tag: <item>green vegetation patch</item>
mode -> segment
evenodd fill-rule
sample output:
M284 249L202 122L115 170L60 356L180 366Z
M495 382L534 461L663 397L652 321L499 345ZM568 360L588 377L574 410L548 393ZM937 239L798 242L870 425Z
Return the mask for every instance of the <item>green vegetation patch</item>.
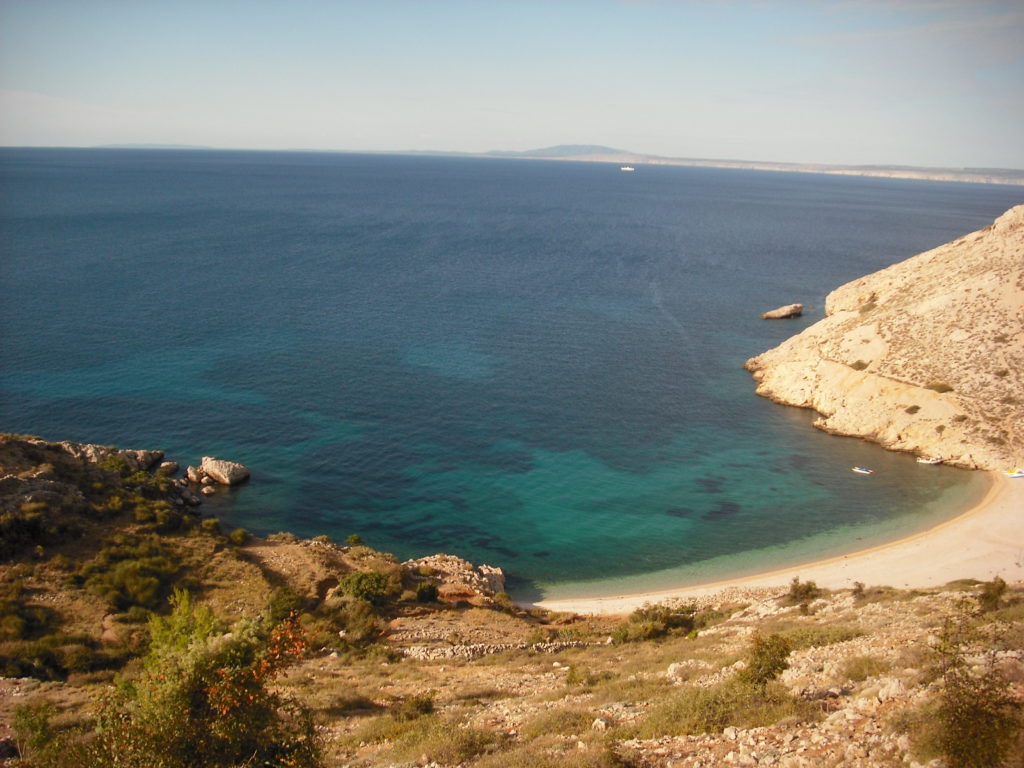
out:
M134 606L154 608L165 600L172 586L182 572L183 565L173 547L157 535L119 534L107 543L94 558L81 567L75 576L75 580L108 602L111 606L122 611Z

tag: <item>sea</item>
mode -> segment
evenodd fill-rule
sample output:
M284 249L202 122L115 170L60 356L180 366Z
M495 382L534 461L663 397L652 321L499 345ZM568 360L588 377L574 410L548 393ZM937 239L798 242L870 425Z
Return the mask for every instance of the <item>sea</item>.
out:
M629 174L610 164L461 157L297 152L9 148L0 150L0 430L164 452L184 466L209 455L245 463L252 480L204 501L203 514L262 535L284 530L341 541L351 534L402 559L446 552L505 569L512 594L520 600L608 594L705 582L856 550L925 529L964 510L986 490L985 478L814 430L812 413L760 399L742 363L823 317L824 296L837 286L989 224L1024 196L1021 187L646 165ZM808 307L800 319L765 322L761 312L794 301ZM850 472L854 464L875 469L870 477Z

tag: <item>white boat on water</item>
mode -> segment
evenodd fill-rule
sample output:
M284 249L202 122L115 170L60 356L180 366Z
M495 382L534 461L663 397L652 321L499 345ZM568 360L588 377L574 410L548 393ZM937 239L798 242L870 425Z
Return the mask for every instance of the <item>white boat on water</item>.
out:
M863 474L873 474L873 470L865 467L856 466L852 468L852 472Z
M635 168L631 166L628 165L620 167L620 171L625 172L631 172L635 171Z
M917 463L925 464L929 465L933 465L942 463L945 460L941 457L926 457L922 456L917 458Z
M1014 470L1006 472L1006 475L1011 478L1024 478L1024 470L1018 468Z

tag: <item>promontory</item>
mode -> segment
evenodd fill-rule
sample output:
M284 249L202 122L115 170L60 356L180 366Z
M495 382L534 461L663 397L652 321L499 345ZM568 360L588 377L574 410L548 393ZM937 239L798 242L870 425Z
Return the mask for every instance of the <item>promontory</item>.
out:
M814 425L828 432L865 438L891 449L941 459L946 463L967 468L1010 469L1024 465L1024 204L1009 210L988 227L839 287L826 297L824 318L775 348L747 361L745 367L753 373L759 394L780 403L813 409L820 414Z

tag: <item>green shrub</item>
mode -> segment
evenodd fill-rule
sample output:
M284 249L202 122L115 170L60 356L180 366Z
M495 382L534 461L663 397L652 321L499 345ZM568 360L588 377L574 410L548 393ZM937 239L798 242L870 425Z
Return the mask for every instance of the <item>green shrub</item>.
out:
M643 641L663 637L671 633L687 633L695 629L697 612L695 607L673 608L663 605L645 605L630 614L628 618L615 629L612 635L613 642L618 644Z
M782 634L792 650L814 647L821 647L847 641L863 635L863 631L858 628L839 624L826 624L822 625L801 627L786 631Z
M927 384L924 388L940 393L947 393L953 391L953 387L945 382L934 381Z
M57 707L48 699L33 699L14 707L12 725L17 737L17 747L22 758L30 761L48 758L56 735L50 721L57 713Z
M94 641L89 636L54 633L29 641L14 641L0 644L0 677L30 677L46 681L64 680L71 672L87 672L112 666L116 660L107 654L96 650Z
M96 556L79 570L77 577L89 589L120 610L125 610L133 605L153 608L163 601L180 572L181 568L174 551L156 535L151 534L143 537L119 536L102 548Z
M562 750L540 749L531 744L484 757L473 764L475 768L635 768L638 764L625 759L616 753L612 746L606 744L592 745L585 750L575 748Z
M708 688L687 686L655 706L637 728L638 737L645 738L719 732L730 725L740 728L766 727L785 718L809 719L815 716L810 704L791 696L777 683L768 683L762 686L750 686L736 679Z
M913 415L920 411L920 406L916 405L913 405L906 408L905 411L908 414Z
M842 674L845 678L854 682L861 682L870 677L881 675L890 670L890 664L884 660L871 656L857 656L846 659L842 666Z
M983 612L990 612L998 610L1001 605L1003 595L1008 587L1006 583L1001 577L997 576L991 581L981 584L981 590L978 596L978 600L980 608Z
M386 574L376 571L354 571L342 577L339 587L342 594L380 606L386 603L392 594L392 586Z
M415 598L417 602L426 603L432 603L437 601L439 593L437 584L433 582L421 582L416 585Z
M376 613L372 604L364 600L351 600L343 607L338 616L339 622L343 628L344 634L342 638L349 644L356 646L363 646L374 641L380 637L383 627L381 620Z
M344 542L345 545L351 547L361 546L365 546L364 542L361 537L357 534L354 533L347 536Z
M305 606L305 601L297 594L286 586L278 586L272 590L268 606L268 614L271 622L279 622L287 619L290 615L301 613Z
M56 612L45 606L29 604L27 591L21 581L0 582L0 642L31 639L47 633L55 627L58 619Z
M589 688L594 686L599 683L612 678L612 673L608 672L593 673L584 668L574 664L570 666L565 678L566 685L570 687L582 687Z
M561 708L546 711L525 722L520 728L520 733L522 737L530 740L553 733L562 734L580 734L589 731L595 716L586 710L575 708Z
M500 746L505 740L504 734L480 728L463 726L453 720L439 718L435 716L426 716L415 722L423 723L423 728L410 731L395 745L395 751L398 756L413 759L426 755L429 761L447 766L459 765Z
M154 617L151 622L151 647L144 660L142 674L133 684L120 687L101 702L97 729L89 746L92 767L122 766L173 766L177 768L244 765L313 767L320 765L320 743L308 711L296 701L269 690L266 684L307 649L295 620L271 627L262 623L243 620L234 626L230 634L222 634L209 609L194 605L187 593L177 592L172 599L172 613L168 618Z
M251 535L245 528L236 528L228 534L229 541L238 546L243 546L250 540Z
M397 720L411 720L434 712L434 701L432 696L426 695L414 695L405 699L396 706L390 710L390 715Z
M788 605L793 605L804 604L816 599L822 595L822 590L819 589L814 581L801 582L798 576L794 576L790 584L789 592L783 597L783 604Z
M756 631L751 640L751 644L746 655L747 666L737 674L737 680L748 685L762 687L779 676L789 666L788 659L791 649L790 644L786 638L779 634L764 635Z
M1021 702L1013 696L1009 681L999 669L996 653L997 642L973 625L967 611L946 620L934 651L938 676L942 681L942 688L934 700L912 720L912 733L915 749L924 757L941 756L951 768L989 768L1002 765L1021 738ZM978 654L984 662L977 664Z
M853 369L859 371L866 369L868 367L869 363L862 360L858 360L849 366Z
M506 613L515 613L516 607L509 593L502 591L495 594L492 599L494 607Z

